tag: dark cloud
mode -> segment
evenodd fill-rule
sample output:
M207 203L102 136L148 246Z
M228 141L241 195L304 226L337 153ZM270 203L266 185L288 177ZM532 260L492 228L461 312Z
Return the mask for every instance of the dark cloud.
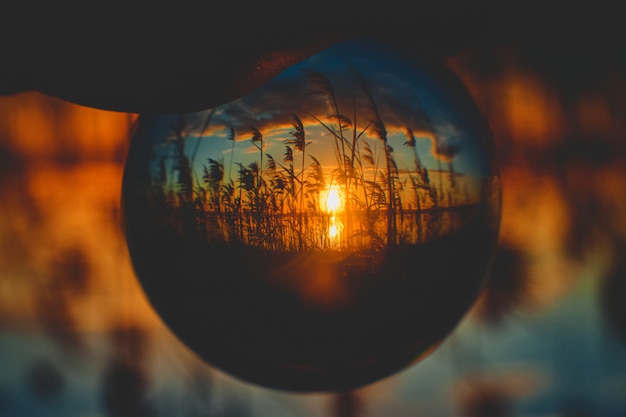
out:
M374 117L373 110L370 102L356 81L356 76L352 69L347 66L328 71L313 71L311 67L298 68L277 78L250 94L219 107L212 121L212 125L225 126L232 126L240 136L247 134L252 126L261 131L292 123L294 113L299 114L305 121L309 113L321 118L339 113L352 122L356 120L358 129L364 129ZM364 71L363 77L366 81L381 117L389 129L405 129L409 127L415 130L432 130L433 126L426 111L417 97L417 86L410 80L395 76L391 71ZM334 96L327 90L321 89L312 75L318 73L325 77L331 87Z
M215 119L215 123L233 127L240 136L248 135L252 126L262 131L293 123L293 113L302 115L309 113L320 115L325 115L327 111L324 97L311 91L308 87L306 77L296 77L288 79L277 80L249 95L220 107L220 113Z
M216 136L226 138L230 128L234 129L237 142L252 139L253 129L258 129L266 138L279 129L289 130L292 126L294 113L300 116L307 130L322 123L335 127L340 119L345 128L359 132L365 131L365 137L375 140L380 137L373 127L384 128L388 135L399 134L404 135L408 128L418 135L431 141L431 155L444 162L448 162L461 152L471 151L467 146L467 136L478 133L469 126L465 118L463 105L454 102L447 85L440 84L430 70L402 60L387 53L373 52L363 49L343 49L341 54L331 48L306 61L287 70L266 84L249 94L212 110L188 115L187 132L194 136ZM210 124L205 124L210 116Z

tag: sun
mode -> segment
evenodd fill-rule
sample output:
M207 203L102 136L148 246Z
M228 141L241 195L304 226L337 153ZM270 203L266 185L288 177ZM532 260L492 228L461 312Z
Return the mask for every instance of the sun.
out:
M341 209L343 205L343 201L340 190L338 186L332 185L326 192L322 202L322 206L324 210L329 213L337 212Z

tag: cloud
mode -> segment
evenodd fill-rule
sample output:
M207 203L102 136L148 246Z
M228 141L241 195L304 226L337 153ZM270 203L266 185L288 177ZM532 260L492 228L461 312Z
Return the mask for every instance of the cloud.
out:
M365 137L376 138L371 125L379 116L389 134L410 129L432 142L431 154L439 160L448 161L461 151L461 129L456 126L453 114L446 106L450 104L433 92L438 89L404 68L398 69L393 62L378 62L377 57L341 56L323 53L310 60L291 68L253 92L223 105L216 109L193 115L192 125L201 127L210 115L212 121L203 134L224 137L230 128L234 129L237 142L252 138L252 128L259 129L266 138L283 133L286 140L292 127L294 114L301 118L308 132L322 124L338 129L338 113L349 136L354 128L359 134L365 130Z
M294 112L304 119L308 113L320 118L339 113L362 128L374 118L373 108L365 93L359 86L355 73L349 67L344 66L325 73L309 68L294 71L274 79L254 92L224 105L215 114L214 123L233 126L236 130L246 130L250 125L262 130L286 123L291 124ZM387 71L369 71L363 76L380 115L388 126L409 126L414 129L428 129L429 123L426 114L415 93L415 83L408 80L400 79ZM321 75L331 88L323 89L315 79L315 75ZM328 94L331 89L334 95Z
M443 123L434 125L434 133L431 138L432 142L432 152L435 157L443 161L449 161L456 155L461 152L462 148L460 139L461 133L457 127L450 123Z
M224 137L224 138L228 137L228 127L223 125L214 124L210 124L203 130L199 129L195 132L199 136L205 136Z
M251 145L241 151L242 153L247 154L257 154L259 153L259 149Z

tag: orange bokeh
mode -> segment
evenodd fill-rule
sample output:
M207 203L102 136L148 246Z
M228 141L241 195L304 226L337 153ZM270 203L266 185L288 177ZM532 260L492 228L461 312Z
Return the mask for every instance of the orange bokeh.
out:
M87 108L33 92L0 97L0 149L6 162L0 170L0 196L3 202L0 220L0 326L24 329L41 325L54 327L59 331L102 328L127 320L147 327L160 325L133 274L120 225L119 203L123 164L136 115ZM525 254L527 273L523 296L535 307L549 305L572 288L584 267L602 272L612 263L616 253L615 242L626 239L626 203L622 191L626 186L626 171L619 162L625 126L622 116L625 104L619 93L625 89L620 79L610 79L595 91L587 91L567 101L539 72L521 66L513 50L501 50L497 55L499 72L485 78L471 66L472 51L452 57L447 63L462 79L492 128L502 177L503 199L501 242ZM344 298L343 290L322 274L318 280L303 284L323 302ZM77 252L88 270L88 283L76 291L62 270ZM602 163L583 153L571 153L572 136L619 155ZM579 236L584 255L572 252L573 236ZM53 303L48 296L53 293L58 295ZM42 319L55 314L55 320Z

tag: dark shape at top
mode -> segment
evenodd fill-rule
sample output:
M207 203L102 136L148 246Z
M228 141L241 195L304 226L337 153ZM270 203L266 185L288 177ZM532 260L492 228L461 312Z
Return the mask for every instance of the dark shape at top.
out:
M333 2L332 7L313 6L286 18L293 11L280 2L247 3L244 8L238 2L215 2L205 11L195 11L169 4L149 8L127 5L124 9L102 8L83 12L75 9L70 13L62 8L41 6L36 12L16 1L3 10L4 19L0 34L3 66L0 70L0 95L33 89L84 105L110 110L146 113L167 113L196 111L219 105L245 94L262 85L281 71L336 42L363 35L389 41L413 51L426 49L444 56L465 47L484 32L488 16L481 5L464 6L426 2L417 5L417 14L397 13L406 6L398 0L381 7L355 7L351 2ZM12 42L17 33L21 42Z

